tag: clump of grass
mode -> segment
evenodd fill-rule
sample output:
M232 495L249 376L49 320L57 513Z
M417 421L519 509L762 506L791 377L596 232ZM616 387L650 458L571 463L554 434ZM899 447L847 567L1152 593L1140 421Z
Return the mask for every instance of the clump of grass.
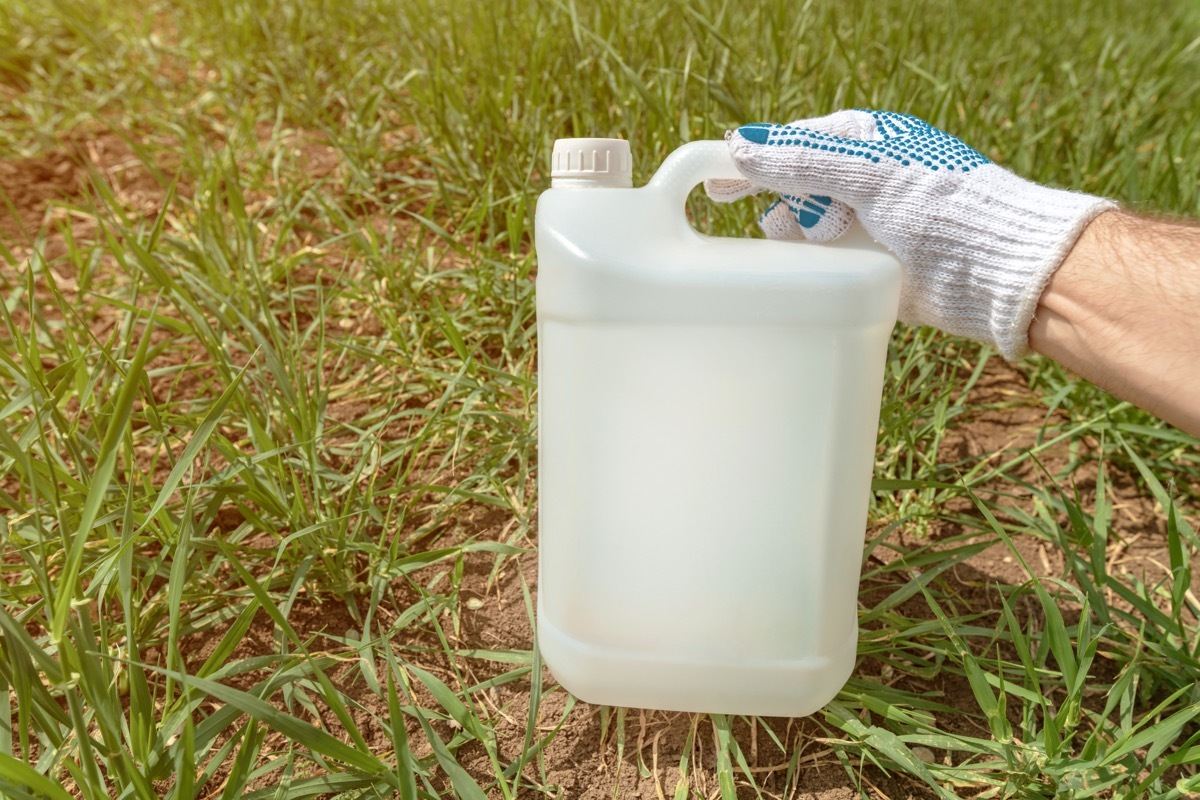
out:
M567 734L596 720L586 777L614 797L654 788L663 796L792 796L815 765L845 770L845 784L865 794L882 781L939 797L1183 797L1200 789L1194 527L1196 442L1041 361L1020 368L1021 397L990 398L988 411L1032 406L1039 421L1026 444L1000 456L947 454L948 443L980 414L978 387L998 368L990 353L928 331L899 329L889 352L871 530L862 583L860 669L835 702L800 726L700 715L663 721L678 737L645 735L645 715L580 706L546 678L532 643L536 389L531 221L551 140L566 135L628 136L643 178L674 146L751 120L787 120L856 105L922 115L1032 179L1110 195L1141 209L1198 214L1195 11L1166 2L921 5L892 2L734 7L718 3L433 2L107 3L17 0L0 21L0 158L7 163L63 152L80 164L100 136L117 148L79 172L80 188L30 211L6 179L0 238L0 506L4 517L0 591L0 693L13 725L0 729L0 793L14 797L561 797L579 789ZM717 208L694 196L692 217L717 234L746 235L756 211L748 205ZM1161 549L1162 567L1123 568L1116 557L1140 537ZM508 628L478 622L493 597L516 613ZM976 570L985 550L1012 565L1006 576Z

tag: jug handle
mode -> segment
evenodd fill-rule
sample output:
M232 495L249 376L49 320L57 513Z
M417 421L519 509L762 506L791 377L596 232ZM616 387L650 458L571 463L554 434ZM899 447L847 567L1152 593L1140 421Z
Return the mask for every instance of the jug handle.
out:
M703 140L685 144L674 151L666 158L645 187L662 193L678 207L682 207L692 189L706 179L738 179L743 177L738 171L729 153L726 142L722 140Z

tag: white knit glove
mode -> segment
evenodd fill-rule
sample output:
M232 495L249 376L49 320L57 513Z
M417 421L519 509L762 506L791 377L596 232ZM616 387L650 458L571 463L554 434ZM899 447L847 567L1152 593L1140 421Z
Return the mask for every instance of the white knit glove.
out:
M1028 352L1027 332L1044 288L1087 224L1101 212L1117 207L1110 200L1034 184L994 164L963 142L914 117L888 112L855 110L786 125L752 124L726 134L732 155L745 180L716 180L705 183L708 194L722 203L771 189L783 196L759 220L768 238L828 241L844 234L857 214L867 232L899 258L905 267L899 318L909 324L930 325L994 345L1006 359L1016 360Z

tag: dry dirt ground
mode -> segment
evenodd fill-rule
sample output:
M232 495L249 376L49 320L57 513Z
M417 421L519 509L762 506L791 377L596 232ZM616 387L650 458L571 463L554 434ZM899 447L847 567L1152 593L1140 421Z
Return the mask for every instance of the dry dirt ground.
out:
M622 720L598 707L576 707L545 752L545 783L562 787L563 797L590 800L605 798L664 798L673 796L684 761L694 790L706 797L716 796L715 733L706 716L629 710ZM0 240L23 265L38 235L61 291L98 327L106 324L105 316L56 259L65 252L65 230L81 241L97 235L95 222L66 208L87 198L90 171L103 175L130 212L152 216L165 195L160 182L149 175L120 137L104 133L77 140L36 158L0 160ZM826 734L814 720L763 719L752 728L739 720L734 732L755 772L758 784L774 796L810 800L848 800L858 797L843 766L821 740ZM460 628L447 634L460 649L529 650L533 639L522 584L536 593L536 563L533 553L510 559L505 571L493 575L494 555L479 553L468 556ZM993 360L994 367L973 390L971 406L984 408L1005 400L1005 409L975 412L956 424L942 447L946 462L992 455L1003 459L1032 444L1044 413L1019 374ZM1167 564L1161 515L1128 474L1111 474L1116 496L1112 565L1153 575ZM1026 577L1009 552L996 545L949 572L950 587L977 612L997 610L995 584L1021 584ZM361 630L362 608L340 598L301 595L288 617L301 639L316 638L313 650L322 650L321 638ZM528 679L503 684L477 697L507 721L498 724L498 732L512 734L501 746L501 759L514 759L521 749L528 705ZM854 765L874 797L896 800L929 796L925 787L868 766ZM278 653L277 631L262 612L232 658ZM463 535L499 539L509 519L483 508L465 513L456 522ZM944 678L920 686L908 679L903 687L942 693L941 702L975 711L968 686ZM1061 559L1036 538L1019 539L1019 546L1030 565L1045 575L1061 575ZM220 625L185 642L192 669L202 664L226 629ZM507 671L512 665L465 659L457 664L463 680L474 684ZM553 730L567 701L563 691L551 691L542 703L539 734ZM369 742L386 752L389 734L371 714L361 713L358 719ZM481 775L491 774L485 752L475 743L459 751L464 767ZM341 687L383 719L387 708L359 681ZM786 786L787 759L772 742L772 736L802 752L795 780ZM1085 506L1091 504L1095 473L1083 469L1073 478ZM331 148L311 145L314 170L335 170ZM219 514L215 528L229 531L245 522L232 506ZM424 666L448 682L457 680L442 657L434 654ZM8 293L23 277L10 265L0 265L0 286ZM864 600L871 603L896 587L876 582L863 585ZM897 550L929 542L894 533L888 541ZM437 639L424 629L403 644L416 648L423 638L437 652ZM947 524L923 534L935 541L958 532ZM412 603L410 586L396 585L398 607ZM1042 459L1052 471L1069 456L1049 451ZM882 665L864 659L860 673L879 677ZM885 561L895 556L895 549L878 548L873 558ZM174 392L204 391L203 381L193 387L172 385ZM1038 481L1037 469L1031 462L1021 477ZM248 687L257 677L252 672L232 682ZM324 640L330 652L342 649L341 643ZM989 736L981 721L974 734ZM332 731L338 720L329 715Z

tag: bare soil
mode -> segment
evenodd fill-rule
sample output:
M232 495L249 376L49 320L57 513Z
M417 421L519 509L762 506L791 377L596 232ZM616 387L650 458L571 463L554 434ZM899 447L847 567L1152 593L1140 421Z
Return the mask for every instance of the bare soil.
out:
M619 719L617 712L580 704L567 718L545 752L545 782L577 800L673 797L685 761L693 789L707 798L716 794L715 732L707 716L630 710ZM63 292L79 303L102 335L112 320L94 298L76 295L72 275L61 268L68 230L77 241L97 236L95 221L70 209L87 201L89 173L103 174L132 213L155 214L165 194L162 183L138 162L123 138L105 133L34 158L0 160L0 243L24 260L40 235L45 237L43 252ZM735 732L759 785L773 797L813 800L849 800L860 796L853 787L856 777L879 799L928 797L926 787L866 765L854 765L852 777L824 741L829 734L816 719L763 719L752 729L741 719ZM524 587L536 597L536 562L533 553L509 559L497 574L492 553L468 554L460 599L460 625L442 631L459 650L530 650L533 644L532 622L525 606ZM968 400L979 411L955 423L939 454L944 463L972 462L985 457L1001 463L1034 444L1046 412L1019 372L994 360ZM1131 475L1113 471L1109 475L1116 498L1111 567L1156 577L1168 570L1162 515ZM364 598L302 595L291 608L289 622L311 651L346 652L334 637L362 638ZM996 585L1020 585L1028 576L1006 548L995 545L953 569L948 578L964 611L993 614L999 607ZM516 759L523 745L531 683L524 677L475 694L474 701L489 708L502 735L501 759ZM423 628L401 643L411 660L422 643L436 651L420 664L456 689L511 671L514 665L481 658L460 658L452 668L439 653L435 632ZM364 707L354 712L369 742L383 752L389 747L386 706L348 666L330 675ZM205 371L187 369L204 359L203 352L174 352L161 366L181 367L173 379L161 378L153 386L156 397L178 399L213 389ZM280 633L262 612L235 650L233 660L280 652ZM1064 565L1054 548L1033 537L1020 537L1016 544L1026 562L1040 575L1061 576ZM501 538L508 520L483 508L458 520L456 536L484 540ZM905 677L904 689L936 692L947 705L975 711L970 687L943 677L925 684ZM1018 468L1017 477L1036 484L1080 455L1053 448ZM558 726L568 698L547 672L537 731L543 736ZM897 532L872 557L886 562L900 551L960 533L946 522L919 539ZM188 668L198 669L229 627L223 625L187 637ZM1070 476L1086 508L1094 503L1096 468L1085 463ZM336 152L312 142L306 144L315 172L328 176L337 169ZM469 744L459 752L464 767L481 777L492 773L483 748ZM227 533L246 521L231 505L220 512L213 534ZM331 408L331 413L347 423L367 407L347 400ZM411 584L396 582L392 607L403 608L416 600ZM864 602L884 597L894 586L879 582L863 584ZM965 713L943 724L966 726L972 735L990 735ZM0 265L0 287L7 292L24 278ZM267 674L260 671L231 678L231 684L245 689ZM787 784L788 756L797 747L802 753L794 779ZM884 666L865 659L857 668L864 674L883 676ZM331 731L341 730L335 716L322 713ZM920 615L922 604L914 602L904 610ZM785 754L772 742L772 734L788 748ZM438 725L438 735L451 736L449 726ZM409 732L415 743L423 740L415 726ZM153 661L158 651L150 647L143 656ZM968 500L958 510L971 513ZM382 628L393 620L376 619Z

